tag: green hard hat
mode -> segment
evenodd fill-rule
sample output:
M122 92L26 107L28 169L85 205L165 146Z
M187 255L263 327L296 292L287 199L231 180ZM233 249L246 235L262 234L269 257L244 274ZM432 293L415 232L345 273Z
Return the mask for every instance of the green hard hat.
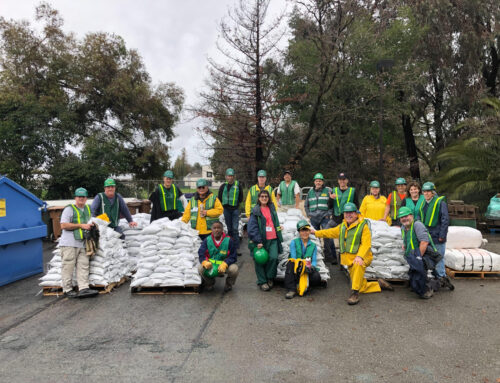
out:
M435 186L434 183L430 182L425 182L422 187L422 191L431 191L435 190Z
M174 174L172 170L168 170L164 172L163 177L170 178L174 179L172 178L174 178Z
M234 176L235 174L235 173L234 169L230 168L229 167L226 171L226 176Z
M269 259L269 255L266 249L264 248L260 248L260 249L256 247L254 251L254 259L257 264L261 264L262 265L266 263Z
M265 170L259 170L257 174L258 177L267 177L267 174Z
M319 179L324 180L324 178L322 174L320 173L316 173L314 176L313 180L314 178L314 180Z
M109 178L107 179L106 179L104 183L104 187L111 186L116 186L116 183L114 179L110 178Z
M217 265L216 265L212 263L212 267L210 270L206 269L204 270L204 274L206 277L213 278L217 277L219 273L218 274L218 269Z
M75 197L88 197L88 193L86 189L82 187L75 189L75 194L74 192Z
M401 177L397 179L396 178L395 185L406 185L407 183L405 179Z
M413 213L410 208L404 206L400 208L398 212L397 218L401 218L410 215L414 214Z
M296 226L298 231L299 231L303 228L310 228L310 223L303 219L301 221L300 219Z
M344 211L342 212L357 212L357 208L355 204L351 202L347 202L344 206L342 210Z
M377 181L373 181L370 183L370 187L375 188L380 188L380 183Z
M200 187L207 186L207 182L206 179L202 178L201 178L197 180L196 185L198 187Z

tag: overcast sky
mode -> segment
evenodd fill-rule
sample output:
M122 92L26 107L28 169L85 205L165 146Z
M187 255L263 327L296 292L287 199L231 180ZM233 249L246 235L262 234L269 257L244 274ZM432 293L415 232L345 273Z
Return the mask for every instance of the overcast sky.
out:
M59 11L64 20L64 30L75 32L79 38L91 31L101 31L115 33L123 37L128 47L138 49L154 82L174 82L184 90L186 98L186 106L196 104L197 95L207 74L207 56L218 58L215 44L217 40L219 21L227 14L228 8L234 5L236 0L52 0L46 1ZM183 147L187 148L188 158L191 163L197 162L208 163L206 159L209 153L203 150L202 142L197 136L193 139L194 135L193 128L200 122L183 120L175 127L176 137L171 144L171 158L175 159ZM34 8L41 1L23 0L0 0L0 14L6 18L34 20ZM269 15L280 14L286 5L286 0L271 0Z

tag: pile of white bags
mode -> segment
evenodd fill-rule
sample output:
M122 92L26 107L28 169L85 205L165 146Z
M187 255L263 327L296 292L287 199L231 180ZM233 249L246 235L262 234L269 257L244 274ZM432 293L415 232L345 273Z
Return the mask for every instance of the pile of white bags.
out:
M146 213L138 213L132 216L134 222L138 223L137 227L131 228L128 223L125 219L121 219L119 224L124 232L125 236L125 243L129 258L129 261L131 266L131 270L135 271L137 268L137 263L140 252L141 240L141 234L143 229L150 224L151 215Z
M202 282L198 272L199 261L198 252L201 242L198 236L198 231L192 229L190 225L184 223L179 219L171 222L167 217L154 221L143 229L137 237L140 244L137 271L134 275L130 287L149 287L172 286L198 285Z
M401 229L397 227L391 227L385 222L372 220L368 219L372 236L372 246L373 260L370 266L366 267L365 276L367 278L402 279L408 279L409 266L404 257L404 252L402 248L403 244L401 233Z
M445 255L445 264L448 268L459 271L500 271L500 255L483 249L472 248L470 249L447 249Z
M306 219L302 214L301 210L293 208L289 208L286 212L277 212L281 228L283 239L283 253L279 255L277 273L277 279L284 279L286 269L286 265L290 252L290 244L293 239L298 237L300 235L297 231L296 226L299 220ZM317 265L322 281L326 281L330 279L330 273L324 262L323 249L319 239L312 235L309 237L317 246Z
M108 223L93 217L91 221L98 225L100 235L98 252L90 259L89 282L90 285L101 285L106 286L112 283L120 281L125 276L131 275L131 266L128 255L118 232L108 227ZM54 255L48 265L48 271L46 275L41 278L40 286L62 286L61 275L61 270L62 262L59 248L56 248L53 253ZM73 275L73 286L77 285L76 278L76 274Z

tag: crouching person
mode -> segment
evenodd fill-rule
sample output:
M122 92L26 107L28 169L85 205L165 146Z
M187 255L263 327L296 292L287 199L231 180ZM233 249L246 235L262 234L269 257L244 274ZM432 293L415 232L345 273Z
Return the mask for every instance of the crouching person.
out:
M357 208L354 203L348 202L343 207L344 218L341 224L333 228L324 230L310 230L319 238L339 238L341 258L341 264L348 267L351 283L351 294L347 301L350 306L359 303L359 293L372 293L379 292L383 289L388 290L393 290L392 286L385 280L380 279L376 282L368 282L364 276L366 267L370 265L373 259L371 248L371 233L366 220L362 216L357 214Z
M290 253L285 273L284 286L288 290L285 296L287 299L291 299L295 296L296 292L301 296L308 291L311 286L319 286L321 283L321 278L317 268L317 249L316 244L311 241L309 237L311 232L309 223L305 220L300 220L297 224L297 229L299 233L299 237L294 239L290 244Z
M216 277L222 277L227 274L224 290L226 292L231 291L238 275L237 256L235 244L230 237L223 233L223 224L217 221L212 224L212 231L211 235L205 238L202 243L198 252L200 261L199 272L203 281L202 285L206 291L212 291L214 288Z
M66 206L61 215L61 223L62 233L59 242L59 246L61 250L62 265L61 272L62 284L64 295L69 298L97 296L98 291L89 288L89 268L90 260L86 252L84 237L84 231L91 229L92 224L88 223L91 218L91 211L89 205L86 204L88 195L87 189L79 188L75 192L75 203L70 205ZM72 281L75 268L79 292L77 294L73 289Z

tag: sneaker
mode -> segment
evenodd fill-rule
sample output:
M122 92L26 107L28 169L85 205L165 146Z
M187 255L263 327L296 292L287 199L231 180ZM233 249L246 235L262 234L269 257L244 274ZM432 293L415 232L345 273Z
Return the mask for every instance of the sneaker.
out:
M347 303L350 305L355 305L359 303L359 295L358 291L352 291L351 295L350 296L347 300Z
M274 285L274 281L272 280L268 280L267 285L268 283L269 288L273 288Z
M99 293L97 290L96 290L88 288L84 289L83 288L80 292L79 290L78 297L81 298L87 298L94 297L100 294Z
M64 293L64 295L68 298L75 298L79 295L78 294L76 291L72 290L71 290Z
M260 289L263 291L269 291L270 289L269 285L267 283L263 283L265 284L260 285Z
M288 291L285 296L286 299L292 299L295 295L296 294L295 291Z
M426 291L427 292L423 294L425 295L421 295L420 298L425 299L430 299L433 295L433 291L434 290L430 289Z
M227 283L226 283L224 287L224 292L228 292L232 290L232 285L231 285Z
M446 287L450 289L448 290L454 290L454 288L455 288L450 279L449 276L445 276L440 278L441 287Z
M382 290L394 291L394 289L392 285L390 283L383 279L379 279L377 280Z

